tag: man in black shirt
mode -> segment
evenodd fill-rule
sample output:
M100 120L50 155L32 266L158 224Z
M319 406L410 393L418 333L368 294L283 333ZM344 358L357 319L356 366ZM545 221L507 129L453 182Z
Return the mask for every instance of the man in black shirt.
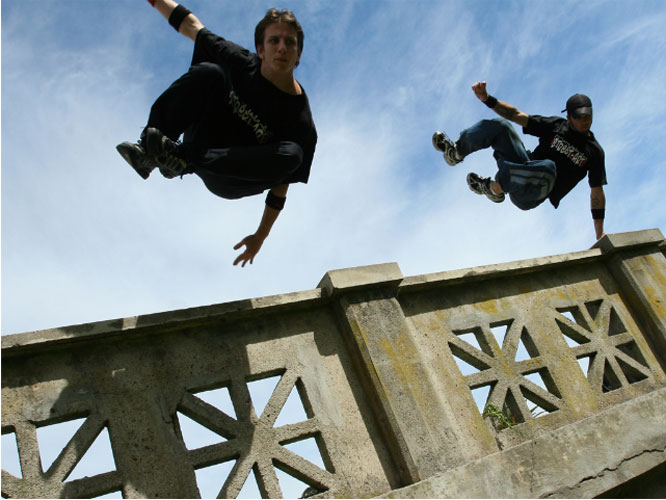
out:
M210 32L189 10L171 0L148 0L169 22L177 31L195 42L192 64L188 72L172 84L153 104L147 124L137 143L125 142L116 147L120 154L145 180L156 167L167 179L192 173L199 176L210 191L223 198L235 199L268 191L264 213L257 231L237 244L233 249L246 248L235 260L234 265L252 263L284 205L289 184L308 181L317 139L307 96L293 74L302 53L304 35L299 23L290 11L270 9L255 29L255 54ZM183 143L177 142L183 133Z
M447 163L452 166L462 161L468 154L481 149L492 147L498 166L498 171L494 179L482 177L474 173L467 174L467 182L471 190L478 194L486 195L492 202L503 202L507 193L514 204L525 211L535 207L548 198L556 209L562 198L567 194L587 175L591 193L591 211L597 240L604 235L605 197L603 185L607 184L604 153L590 129L592 122L592 105L589 98L581 94L572 95L566 103L567 118L529 115L508 104L489 95L486 89L486 82L476 82L472 87L476 96L502 118L481 121L469 128L462 131L458 140L454 143L442 132L436 132L433 136L433 146L442 152ZM513 127L507 120L522 126L525 133L539 137L539 144L533 153L528 152Z

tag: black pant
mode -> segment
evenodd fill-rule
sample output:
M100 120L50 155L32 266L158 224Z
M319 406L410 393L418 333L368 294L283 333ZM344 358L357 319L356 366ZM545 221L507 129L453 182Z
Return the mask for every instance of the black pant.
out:
M235 146L222 148L214 147L223 140L224 131L218 117L229 112L227 98L232 88L230 77L224 67L211 63L201 63L191 67L189 71L173 83L153 104L147 126L156 128L174 141L184 134L182 156L195 165L193 172L199 176L210 191L223 198L233 199L260 193L267 189L284 183L303 161L303 150L297 143L284 141L253 146Z

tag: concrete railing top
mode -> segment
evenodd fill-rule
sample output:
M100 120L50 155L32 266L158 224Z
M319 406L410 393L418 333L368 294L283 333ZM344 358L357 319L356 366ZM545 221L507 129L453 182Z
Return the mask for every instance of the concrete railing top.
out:
M2 336L2 356L33 349L40 345L45 347L60 344L93 339L101 335L108 336L140 331L157 327L162 331L169 327L191 323L206 322L222 316L233 317L258 311L269 311L303 307L326 301L331 297L341 293L380 286L412 291L434 286L451 285L467 282L493 278L503 274L531 273L557 266L582 263L603 257L625 248L638 248L657 245L666 255L666 241L659 228L635 232L606 235L589 250L538 258L404 277L397 262L328 271L315 289L240 300L217 304L88 323Z

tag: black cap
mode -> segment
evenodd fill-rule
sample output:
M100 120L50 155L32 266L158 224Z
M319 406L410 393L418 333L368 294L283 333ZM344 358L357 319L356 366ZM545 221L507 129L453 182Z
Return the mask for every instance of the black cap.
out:
M582 115L592 115L592 104L590 98L582 94L574 94L568 99L566 103L566 108L562 112L567 112L575 117Z

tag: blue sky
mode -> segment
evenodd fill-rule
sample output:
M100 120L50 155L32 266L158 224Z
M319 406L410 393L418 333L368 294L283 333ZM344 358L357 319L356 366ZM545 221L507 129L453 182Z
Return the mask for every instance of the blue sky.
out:
M146 1L122 0L113 2L5 0L2 5L2 333L7 334L315 288L327 270L396 261L406 276L582 250L595 243L585 180L555 210L548 203L524 213L507 202L498 206L468 191L464 177L470 171L492 176L496 168L489 151L479 152L452 169L431 146L431 134L440 128L455 138L461 129L494 114L474 98L471 84L486 79L491 93L530 114L558 115L569 95L579 91L591 96L595 109L594 133L606 151L607 233L666 227L666 211L663 207L665 148L660 118L664 116L663 79L666 74L666 5L658 0L568 2L564 1L294 1L281 5L295 11L306 33L304 53L296 75L308 93L320 138L309 184L292 186L286 207L252 266L233 267L233 245L257 228L263 208L263 195L230 202L211 195L195 175L169 181L156 174L143 182L115 152L116 143L137 138L154 99L189 66L193 42L177 34ZM270 5L258 1L218 2L192 0L188 5L212 31L251 48L254 26ZM528 149L536 145L536 138L523 136Z
M114 150L117 143L138 138L154 99L188 67L193 43L177 33L143 0L4 0L2 4L2 335L170 310L314 288L327 270L396 261L407 276L583 250L595 243L585 180L555 210L548 203L524 213L507 202L498 206L468 191L464 178L469 171L493 176L496 167L489 151L476 153L452 169L431 146L431 134L440 128L456 139L461 129L494 114L475 99L470 85L486 79L490 93L530 114L558 115L569 95L580 91L591 97L595 110L593 129L606 154L607 233L666 227L664 160L666 153L662 120L666 113L663 82L666 75L666 4L661 0L533 0L385 0L289 1L277 6L293 9L306 33L304 53L296 76L308 93L320 137L309 184L292 186L286 207L252 266L233 267L233 245L257 228L264 206L263 195L231 202L211 195L195 175L169 181L156 174L147 181L140 179ZM272 4L250 0L241 2L190 0L186 4L212 31L251 49L254 26ZM536 146L536 138L523 136L528 149Z

